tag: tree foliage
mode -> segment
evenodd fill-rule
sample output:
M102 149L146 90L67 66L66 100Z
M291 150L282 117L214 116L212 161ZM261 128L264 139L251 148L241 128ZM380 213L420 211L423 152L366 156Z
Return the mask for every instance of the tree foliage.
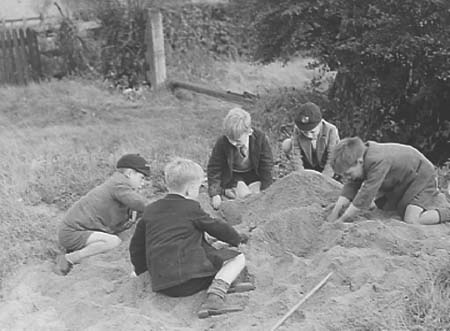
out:
M256 56L260 61L269 62L280 58L286 60L306 51L317 59L317 64L338 72L329 94L331 105L326 116L337 123L344 135L359 135L365 139L375 139L381 141L395 141L415 145L436 162L442 162L450 157L450 1L446 0L252 0L252 8L256 14L257 47Z

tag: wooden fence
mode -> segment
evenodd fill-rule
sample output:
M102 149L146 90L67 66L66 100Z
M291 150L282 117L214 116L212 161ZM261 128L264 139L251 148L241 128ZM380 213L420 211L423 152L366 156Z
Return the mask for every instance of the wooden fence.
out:
M15 84L22 85L32 81L38 82L42 76L41 62L37 36L37 32L29 28L16 28L2 29L0 26L0 85L5 84Z

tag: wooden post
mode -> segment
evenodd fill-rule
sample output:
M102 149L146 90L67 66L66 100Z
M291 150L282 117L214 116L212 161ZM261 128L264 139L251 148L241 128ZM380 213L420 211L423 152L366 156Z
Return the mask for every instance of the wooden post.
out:
M13 84L17 84L18 82L18 76L17 67L15 61L14 46L13 37L11 31L8 29L6 29L5 34L6 38L8 55L9 59L8 60L9 78L9 83Z
M157 88L164 84L166 77L166 67L164 47L164 39L162 17L160 10L154 9L149 9L148 12L146 27L146 45L147 43L146 59L150 69L147 73L147 78L151 83L152 88Z
M4 33L3 29L0 28L0 86L6 83L7 82L6 63L6 44L4 41L4 36L3 38Z
M16 77L17 83L21 85L25 84L26 80L25 79L25 63L20 41L19 36L17 29L13 29L11 30L12 36L12 44L14 51L14 59L16 71Z
M30 67L29 63L30 63L29 59L29 55L27 53L27 49L26 44L27 42L23 27L18 30L19 34L20 47L22 56L24 73L25 83L29 83L30 79Z

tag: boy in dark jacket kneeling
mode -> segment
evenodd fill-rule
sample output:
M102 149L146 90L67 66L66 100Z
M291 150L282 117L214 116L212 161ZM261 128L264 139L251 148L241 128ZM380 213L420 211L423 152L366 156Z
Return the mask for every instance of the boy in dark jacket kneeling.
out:
M207 297L199 312L199 317L202 318L223 313L242 310L242 308L226 306L224 299L232 283L239 275L245 266L245 256L236 249L216 249L207 243L204 236L205 232L214 237L235 247L248 238L244 235L240 235L232 226L221 220L213 218L204 211L196 200L199 194L199 189L204 178L204 172L198 164L190 160L178 158L167 165L165 169L165 178L169 193L163 198L147 206L131 240L130 245L131 261L138 275L148 270L151 276L152 290L173 297L189 296L207 288Z

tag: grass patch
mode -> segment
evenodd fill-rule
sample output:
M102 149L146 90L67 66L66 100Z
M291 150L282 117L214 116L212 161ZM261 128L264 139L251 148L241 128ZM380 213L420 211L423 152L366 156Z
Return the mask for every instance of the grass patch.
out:
M166 92L155 93L147 92L137 101L130 101L118 93L112 93L97 83L80 80L52 82L29 86L0 88L1 103L0 108L0 216L2 220L0 224L0 263L2 267L0 273L2 278L17 266L32 259L44 259L50 257L57 248L56 228L64 211L84 194L103 181L113 172L116 160L124 153L139 152L150 160L152 172L152 180L142 194L150 198L156 192L163 190L162 175L163 167L172 156L181 156L191 158L205 167L222 119L229 105L211 100L197 99L191 102L181 101Z
M450 330L450 262L448 262L435 270L429 277L416 287L409 292L406 298L405 309L406 307L405 322L410 330L420 331L425 330L429 331Z

